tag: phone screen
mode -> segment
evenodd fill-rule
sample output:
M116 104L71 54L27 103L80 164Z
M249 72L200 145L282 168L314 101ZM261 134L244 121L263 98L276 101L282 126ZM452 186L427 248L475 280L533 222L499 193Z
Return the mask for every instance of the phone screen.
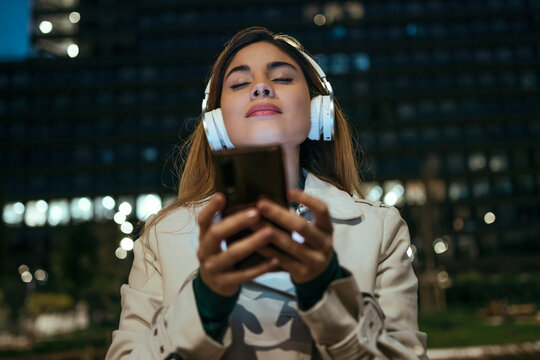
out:
M283 154L280 146L267 146L265 147L258 147L226 150L213 153L212 155L216 173L216 190L223 193L227 199L225 207L220 216L225 217L235 212L255 205L260 198L267 198L287 208L286 186L283 162ZM256 253L237 264L237 268L251 267L265 259ZM252 233L251 229L246 229L226 239L227 244L245 237Z

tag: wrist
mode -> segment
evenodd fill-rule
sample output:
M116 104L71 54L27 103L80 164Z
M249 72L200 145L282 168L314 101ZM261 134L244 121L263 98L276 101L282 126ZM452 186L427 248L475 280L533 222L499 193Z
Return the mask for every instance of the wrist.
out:
M201 310L210 317L220 317L224 315L228 316L232 310L238 298L239 294L238 290L231 295L224 295L214 291L204 282L199 272L193 281L193 285L196 301L200 311Z
M306 310L313 306L317 302L321 299L324 293L332 281L336 280L344 276L341 270L337 256L334 251L331 261L323 272L313 279L306 282L298 283L294 283L298 300L298 304L301 310Z

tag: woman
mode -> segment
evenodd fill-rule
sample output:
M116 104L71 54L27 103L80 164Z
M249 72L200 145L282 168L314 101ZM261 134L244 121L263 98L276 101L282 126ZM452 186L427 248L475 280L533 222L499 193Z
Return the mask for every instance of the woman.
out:
M397 209L363 200L359 197L361 189L349 128L339 108L334 106L330 85L294 39L257 27L241 31L229 42L215 63L203 107L202 120L188 142L189 152L183 168L177 201L149 220L134 249L135 257L128 284L122 287L122 312L119 326L107 355L108 359L180 358L185 359L339 359L392 358L414 359L425 357L425 335L417 330L417 281L405 252L410 244L408 230ZM289 200L300 205L296 212L287 210L268 200L260 200L255 206L215 222L215 216L225 204L224 195L215 192L211 148L252 146L278 144L283 148ZM236 242L225 251L220 248L221 240L246 228L255 229L252 234ZM266 261L245 269L236 269L233 264L254 253L262 255ZM303 236L303 244L293 241L289 234L295 232ZM260 221L264 216L287 231ZM315 140L322 134L327 141Z

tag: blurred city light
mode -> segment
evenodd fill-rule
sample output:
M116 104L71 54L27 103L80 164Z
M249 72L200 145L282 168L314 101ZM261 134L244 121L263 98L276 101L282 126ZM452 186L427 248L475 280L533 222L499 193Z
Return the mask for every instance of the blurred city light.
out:
M23 264L21 264L18 269L19 274L21 275L25 272L29 272L29 267L27 265Z
M383 186L386 193L383 200L385 204L389 206L393 206L400 202L404 194L404 188L402 184L396 181L386 181Z
M120 229L123 233L127 234L131 234L133 231L133 225L129 222L125 222L120 225Z
M318 14L314 16L313 20L316 25L321 26L325 25L326 23L326 17L322 14Z
M70 58L74 58L78 56L79 52L79 48L77 44L71 44L67 47L66 51L68 55Z
M74 11L69 14L69 18L70 22L74 24L79 22L81 18L80 13Z
M132 207L130 203L126 202L122 202L119 206L119 212L125 215L126 216L130 215L132 211Z
M386 205L392 206L396 204L398 200L398 197L396 193L392 192L385 194L384 200L383 200Z
M48 275L46 271L42 269L37 269L34 274L34 277L39 281L44 282L48 279Z
M484 222L487 224L492 224L495 220L496 219L495 214L491 212L487 212L484 216Z
M365 10L363 4L359 2L355 1L347 1L344 5L346 11L351 19L359 20L359 19L363 18L365 14Z
M116 223L120 225L126 221L126 215L121 213L122 212L117 212L114 216L114 218L113 218Z
M120 242L120 247L125 250L128 251L132 250L134 245L134 243L132 239L128 237L124 237Z
M158 213L162 207L162 202L160 197L156 194L145 194L141 195L137 198L136 205L136 214L138 219L142 220L146 220L150 215Z
M116 204L114 198L113 198L110 196L104 196L102 200L102 206L107 209L110 210L114 209L114 208Z
M450 286L450 279L449 275L446 271L442 270L437 275L437 280L441 286L441 287L446 288Z
M30 283L31 282L33 278L31 273L28 271L26 271L21 274L21 280L26 283Z
M448 243L444 240L442 238L438 238L434 240L433 247L436 254L441 254L447 251L448 249Z
M51 22L49 21L43 21L39 24L39 28L40 30L43 34L47 34L51 32L53 28L53 26Z
M127 256L127 251L121 247L118 247L115 251L115 256L119 259L125 259Z
M378 201L381 197L383 194L383 190L380 186L376 185L377 186L373 186L369 191L367 197L368 200L373 201Z

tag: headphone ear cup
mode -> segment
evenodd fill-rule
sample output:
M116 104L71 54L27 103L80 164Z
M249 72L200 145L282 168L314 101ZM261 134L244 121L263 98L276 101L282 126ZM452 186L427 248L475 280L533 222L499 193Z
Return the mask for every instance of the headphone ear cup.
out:
M323 135L323 141L332 141L334 137L334 114L333 103L331 97L327 95L322 96L322 101L320 117L321 127L321 131Z
M310 132L309 130L308 138L312 140L320 140L321 128L320 129L321 121L320 123L321 108L323 100L323 95L315 96L311 101L311 116L310 114L311 123Z
M214 114L215 110L204 113L203 120L203 125L208 142L210 146L213 151L217 151L222 149L222 145L218 135L218 131L217 131L214 119Z
M222 109L218 108L212 111L213 118L218 137L223 148L230 149L234 148L234 146L230 140L227 133L222 114L221 110Z

